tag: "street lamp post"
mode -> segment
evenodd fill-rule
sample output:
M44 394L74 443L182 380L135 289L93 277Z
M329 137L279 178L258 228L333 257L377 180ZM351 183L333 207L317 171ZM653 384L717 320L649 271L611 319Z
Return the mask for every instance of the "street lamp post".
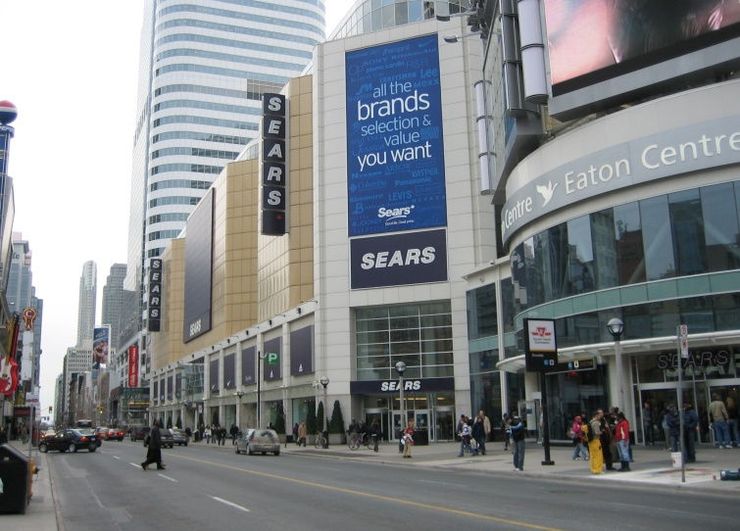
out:
M407 423L406 416L404 398L404 381L403 376L405 371L407 367L404 361L400 361L395 364L395 368L399 376L399 384L400 412L401 416L400 427L401 433L402 435Z
M613 404L619 407L622 412L625 408L624 393L623 368L621 346L620 340L624 330L624 322L618 318L611 318L607 324L607 329L614 339L615 343L616 374L618 389L617 404Z
M323 387L324 393L324 425L323 429L325 438L325 448L329 448L328 431L328 412L327 391L327 387L330 381L327 376L322 376L319 381Z
M268 354L263 355L259 350L257 353L257 373L256 377L257 381L257 427L261 429L261 381L262 377L261 362Z

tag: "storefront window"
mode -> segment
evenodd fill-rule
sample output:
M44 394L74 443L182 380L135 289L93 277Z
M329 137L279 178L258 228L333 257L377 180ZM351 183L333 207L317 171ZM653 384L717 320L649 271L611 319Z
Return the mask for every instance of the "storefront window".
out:
M707 271L720 271L740 267L740 229L737 217L737 201L732 183L726 183L717 185L701 188L701 208L704 218L704 236L706 248Z
M548 418L550 426L550 437L555 440L568 440L567 434L573 419L578 414L590 418L598 408L605 409L609 407L607 387L606 366L597 366L596 370L574 371L547 375Z
M677 263L677 274L681 276L702 273L706 271L705 256L706 255L702 212L699 194L699 189L695 189L671 194L668 195L674 255Z
M490 336L495 336L497 333L497 312L495 288L495 284L490 284L467 292L468 334L469 340Z

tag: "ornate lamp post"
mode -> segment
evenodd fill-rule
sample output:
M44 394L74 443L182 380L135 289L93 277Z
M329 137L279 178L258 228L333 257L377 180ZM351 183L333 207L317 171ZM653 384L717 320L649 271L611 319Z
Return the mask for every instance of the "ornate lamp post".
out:
M618 318L611 318L607 324L607 329L614 339L615 343L616 379L617 377L618 391L617 404L613 404L620 408L623 411L625 407L624 394L623 368L621 346L620 340L624 330L624 322Z
M403 376L405 371L407 367L405 362L400 361L395 364L395 368L399 376L399 381L400 407L401 417L400 428L402 433L406 426L407 422L405 409L404 392L404 380Z
M324 425L323 429L325 436L326 441L325 448L329 448L328 433L328 412L327 391L327 387L330 381L327 376L322 376L319 381L323 387L324 393Z

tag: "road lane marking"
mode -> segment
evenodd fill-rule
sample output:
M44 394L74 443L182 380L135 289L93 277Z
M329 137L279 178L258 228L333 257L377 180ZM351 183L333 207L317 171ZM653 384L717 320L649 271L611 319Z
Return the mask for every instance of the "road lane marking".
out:
M244 507L234 503L215 496L209 496L213 499L219 502L232 507L236 508L245 512L250 512L250 510Z
M136 468L141 468L141 464L136 464L132 462L130 462L128 463Z
M112 456L114 459L119 460L120 460L120 457L118 456L114 456L116 455Z
M427 503L408 500L340 487L284 476L248 469L202 459L173 454L172 457L221 468L267 478L339 493L361 497L438 512L446 513L473 519L493 522L523 528L544 531L561 531L557 528L539 525L517 520L471 512Z
M177 483L179 481L175 479L160 473L157 475L169 481Z

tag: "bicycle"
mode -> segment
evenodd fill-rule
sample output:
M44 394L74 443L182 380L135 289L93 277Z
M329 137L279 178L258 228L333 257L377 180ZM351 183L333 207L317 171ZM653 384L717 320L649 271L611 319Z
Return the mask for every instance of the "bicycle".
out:
M352 433L348 438L348 446L351 450L355 450L359 449L363 445L367 448L373 450L375 449L375 435L371 435L366 433Z
M319 449L320 448L326 448L328 445L328 440L323 434L319 433L315 435L315 448Z

